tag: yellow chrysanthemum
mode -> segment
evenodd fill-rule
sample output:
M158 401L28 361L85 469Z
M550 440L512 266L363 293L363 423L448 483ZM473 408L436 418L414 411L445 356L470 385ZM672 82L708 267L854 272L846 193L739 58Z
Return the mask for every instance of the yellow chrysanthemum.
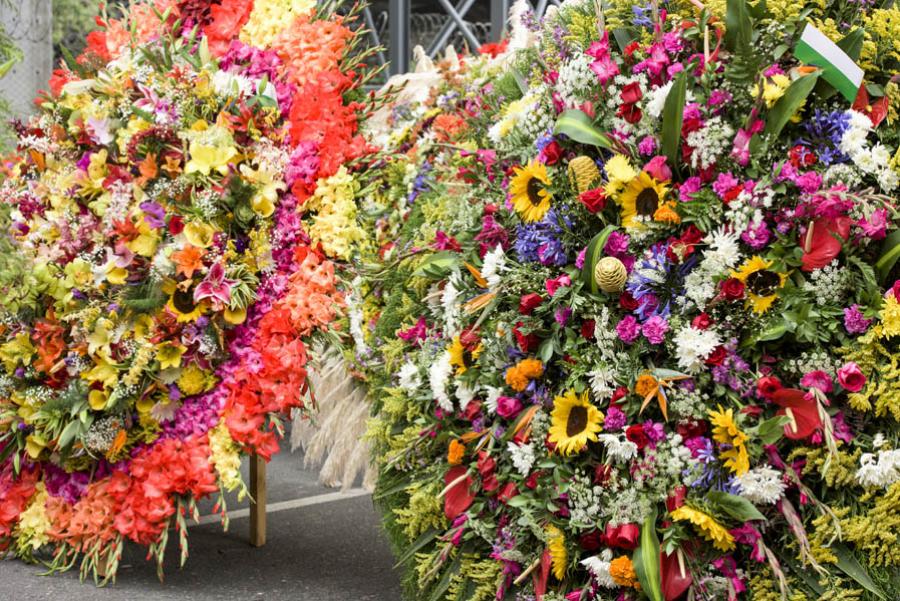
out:
M208 387L209 381L207 372L196 365L192 363L181 371L177 384L178 388L187 396L192 396L197 395L205 391Z
M718 454L724 461L725 466L729 468L732 472L739 476L749 471L749 457L745 444L748 439L747 435L740 430L734 420L734 409L723 410L722 406L718 406L718 411L709 410L710 423L714 426L712 433L713 439L717 442L730 447Z
M668 190L667 186L657 181L646 172L641 171L638 175L629 181L622 192L618 196L617 201L621 208L622 225L627 228L641 228L645 222L655 220L669 222L673 221L672 214L678 219L677 215L664 200Z
M773 261L767 261L759 256L754 256L743 263L737 271L732 271L731 276L746 284L747 304L755 313L761 314L766 312L778 297L777 291L783 287L788 275L770 270Z
M603 413L590 403L588 391L584 391L581 395L577 395L574 390L569 390L565 395L554 397L554 408L551 414L552 425L549 430L549 440L556 445L557 451L565 456L581 451L588 441L598 441L597 434L601 431L604 417Z
M475 364L479 356L483 349L483 345L479 343L476 348L470 351L460 342L460 338L457 334L454 338L449 348L451 365L456 366L456 375L462 375L471 367Z
M771 108L784 94L791 82L790 78L786 75L782 74L776 74L764 80L762 94L762 98L766 104L767 108ZM753 85L750 92L752 97L755 98L760 95L759 83Z
M510 191L515 209L524 222L534 222L543 219L550 208L552 196L548 189L551 182L545 165L536 160L523 167L517 168L510 184Z
M605 190L608 196L613 196L617 194L632 180L638 175L637 171L633 168L629 160L625 155L617 154L604 163L604 171L606 174L608 182Z
M546 528L548 550L549 550L551 558L553 575L560 581L564 578L567 565L568 557L565 541L565 535L560 529L549 524Z
M882 333L884 337L890 337L900 335L900 305L893 294L888 294L885 298L884 303L880 312L880 316L882 324Z
M670 517L675 521L687 521L694 525L706 539L712 542L714 547L719 550L725 552L732 551L735 547L734 538L728 530L709 515L701 511L692 508L686 505L683 505L670 513Z

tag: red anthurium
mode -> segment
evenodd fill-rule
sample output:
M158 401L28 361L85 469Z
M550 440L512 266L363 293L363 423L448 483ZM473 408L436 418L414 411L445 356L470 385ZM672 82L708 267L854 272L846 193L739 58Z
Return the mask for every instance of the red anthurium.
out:
M475 496L471 491L473 481L471 477L467 475L467 468L463 466L456 466L449 469L444 479L445 485L449 486L452 483L456 482L446 493L444 501L444 508L446 517L451 520L455 519L470 507L474 500Z
M860 88L856 98L852 106L853 110L860 112L868 116L872 123L873 127L877 127L887 116L889 105L889 100L886 95L871 103L864 83Z
M824 267L840 254L842 241L848 239L851 222L851 218L845 216L835 218L821 217L812 222L804 242L804 253L802 258L803 270L807 272Z
M535 596L538 601L542 600L547 588L552 561L549 549L545 549L541 559L540 566L535 571L533 575L533 583Z
M772 400L783 409L778 410L776 415L788 415L792 421L784 426L785 437L796 440L806 438L823 425L819 415L817 402L813 396L799 389L783 388L772 394Z
M692 583L692 577L689 569L685 562L679 562L678 552L668 556L664 551L660 553L661 573L661 588L666 601L675 601L681 598L690 587Z

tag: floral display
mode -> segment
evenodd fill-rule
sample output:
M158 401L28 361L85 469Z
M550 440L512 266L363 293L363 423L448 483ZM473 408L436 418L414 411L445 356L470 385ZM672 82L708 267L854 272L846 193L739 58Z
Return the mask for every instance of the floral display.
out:
M333 261L349 259L362 238L356 228L352 162L371 151L357 130L364 114L365 52L354 51L356 8L338 14L334 5L319 8L310 0L137 1L119 15L103 14L83 53L55 71L35 117L17 126L17 149L4 163L0 205L6 230L0 288L3 306L0 339L0 546L26 560L49 548L52 568L64 569L80 561L82 576L113 578L125 540L146 546L161 568L170 528L176 528L183 562L187 555L185 519L197 515L196 500L212 495L231 491L246 492L240 473L240 455L253 452L267 459L278 450L284 413L312 407L306 372L311 342L331 327L346 306Z
M868 2L647 2L569 0L540 20L518 9L509 42L440 66L428 90L396 101L375 138L393 151L359 191L377 251L361 269L347 308L351 327L345 354L368 387L374 413L369 434L379 471L376 493L412 599L548 601L894 599L900 589L900 387L900 298L897 196L899 169L898 9ZM801 36L830 60L801 60Z

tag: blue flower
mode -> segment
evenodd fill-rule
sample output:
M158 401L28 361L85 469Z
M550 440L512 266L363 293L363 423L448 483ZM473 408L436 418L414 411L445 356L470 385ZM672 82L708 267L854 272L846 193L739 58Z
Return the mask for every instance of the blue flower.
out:
M684 279L697 262L697 255L692 255L682 263L676 263L670 260L667 254L667 243L658 243L651 247L641 260L636 263L626 284L626 289L639 304L634 313L643 321L653 316L668 317L673 309L673 303L683 294Z
M826 111L816 109L812 117L806 120L803 125L803 129L806 135L798 141L814 149L820 161L825 165L848 162L850 158L840 150L841 139L849 127L850 121L850 114L844 110Z
M571 219L563 214L562 221L552 207L540 222L518 226L516 239L514 247L520 261L525 262L537 262L546 266L552 265L561 266L568 263L568 256L559 238L563 232L563 227L571 228Z

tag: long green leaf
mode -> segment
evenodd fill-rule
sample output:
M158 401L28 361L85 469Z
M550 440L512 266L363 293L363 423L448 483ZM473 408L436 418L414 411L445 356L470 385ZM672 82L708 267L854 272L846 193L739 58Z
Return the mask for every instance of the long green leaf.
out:
M865 569L849 549L842 545L833 546L833 551L838 559L837 567L846 574L867 590L879 598L886 601L888 598L878 585L874 582Z
M793 82L768 113L765 133L774 138L778 137L785 126L801 107L817 83L821 72L818 72L803 76Z
M882 247L881 254L876 262L875 266L878 276L879 281L882 282L887 278L890 272L900 257L900 230L895 231L886 238Z
M712 491L707 494L707 499L720 510L736 520L742 522L752 520L765 520L765 517L750 501L743 497L719 491Z
M854 61L858 60L863 46L864 38L864 28L856 28L845 36L835 44L839 47Z
M582 111L577 109L570 109L563 112L558 118L554 130L554 134L563 134L575 141L581 143L608 149L612 149L612 143L609 138L597 129L588 115Z
M676 77L666 98L663 111L663 119L662 138L661 142L663 154L667 157L672 168L677 169L679 163L681 144L681 138L684 108L686 100L686 74L683 70Z
M400 567L409 560L421 549L433 541L434 541L438 533L436 529L431 528L420 536L415 543L408 547L398 559L394 567L395 569Z
M662 592L662 582L660 556L660 545L656 530L656 520L657 514L655 509L645 520L641 528L640 544L633 554L633 564L643 591L652 601L666 601Z
M726 26L725 41L726 47L734 52L739 52L748 49L751 44L752 36L752 24L747 0L727 0L726 5L726 14L725 18Z
M582 269L582 280L585 288L594 294L598 294L598 289L597 284L594 278L594 270L597 264L603 255L603 249L611 233L617 229L615 225L608 225L589 242L585 255L584 265Z

